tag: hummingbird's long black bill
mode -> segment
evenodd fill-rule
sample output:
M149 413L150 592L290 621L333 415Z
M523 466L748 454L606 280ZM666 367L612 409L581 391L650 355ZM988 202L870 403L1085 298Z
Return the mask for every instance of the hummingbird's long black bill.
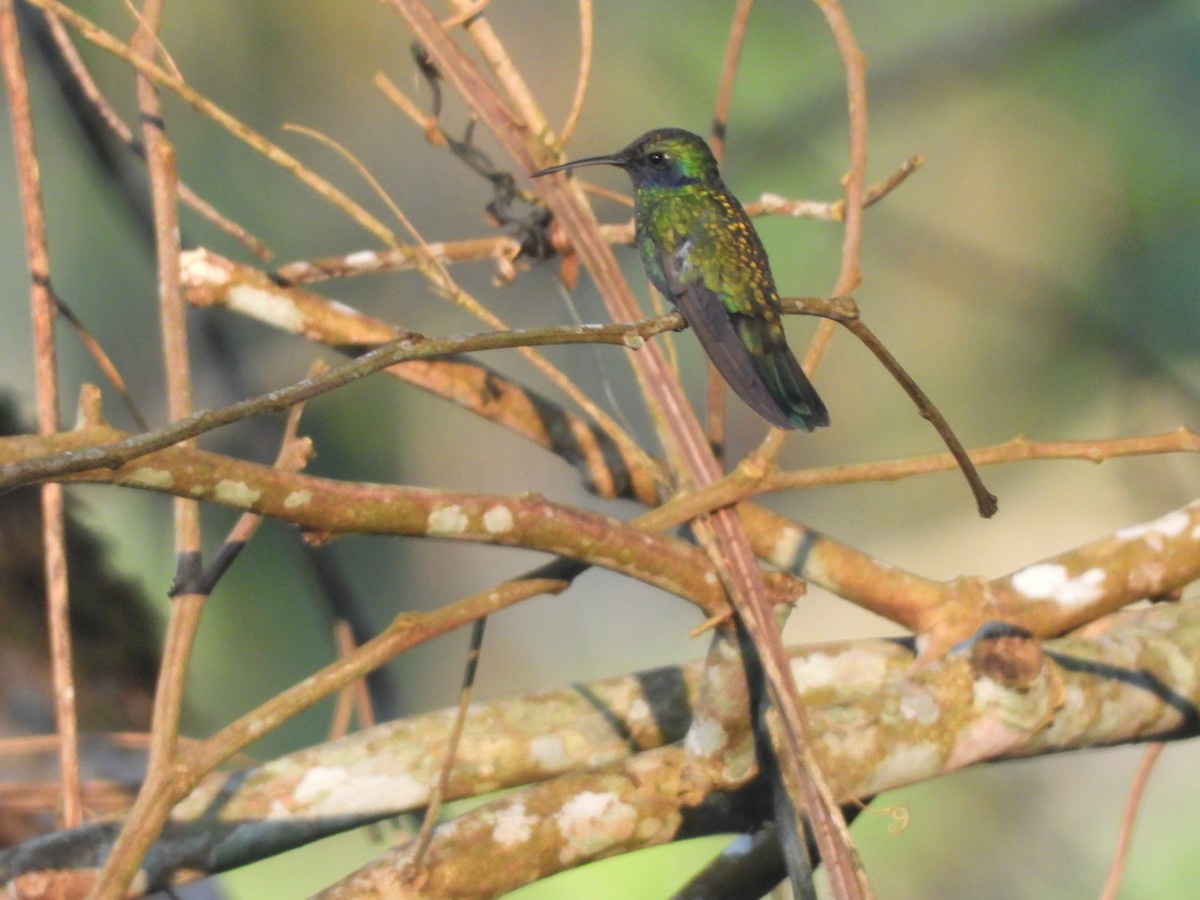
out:
M577 167L597 165L611 165L623 168L627 162L623 157L616 155L606 155L585 158L564 163L533 172L530 176L534 178Z

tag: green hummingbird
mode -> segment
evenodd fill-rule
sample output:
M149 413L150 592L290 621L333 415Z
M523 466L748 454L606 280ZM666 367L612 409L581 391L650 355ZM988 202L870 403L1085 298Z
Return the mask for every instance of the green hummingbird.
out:
M788 346L781 318L781 303L760 238L741 204L725 187L712 152L703 138L682 129L668 128L649 131L615 154L581 159L533 172L533 178L579 166L612 165L625 170L632 179L635 199L636 241L648 279L683 316L726 383L756 412L776 427L809 430L829 424L828 412Z

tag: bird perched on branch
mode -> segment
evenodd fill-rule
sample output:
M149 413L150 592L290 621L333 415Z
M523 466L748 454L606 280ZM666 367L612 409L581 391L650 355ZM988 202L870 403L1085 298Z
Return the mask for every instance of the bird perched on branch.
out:
M634 182L636 241L648 278L689 324L714 366L737 395L773 426L809 430L829 424L828 411L788 346L782 322L781 305L763 245L742 205L724 186L712 151L701 137L681 129L669 128L649 131L615 154L581 159L540 170L533 178L581 166L612 165L625 170Z

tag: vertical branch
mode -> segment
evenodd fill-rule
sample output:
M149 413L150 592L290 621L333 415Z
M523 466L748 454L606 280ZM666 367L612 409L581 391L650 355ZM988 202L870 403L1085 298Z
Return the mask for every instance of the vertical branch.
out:
M8 95L30 273L39 434L52 434L59 430L57 371L54 337L55 306L50 287L50 268L31 108L12 0L0 0L0 49ZM72 653L69 625L69 605L62 487L58 484L44 484L41 488L41 503L46 592L55 712L58 735L62 791L62 817L66 828L81 824L82 817L74 683L71 669Z
M580 116L590 80L593 49L594 18L592 0L579 0L581 41L580 52L580 68L575 92L572 103L558 139L559 146L564 148L574 132Z
M137 95L153 203L156 259L169 418L177 421L192 412L190 365L187 346L186 309L181 290L179 260L178 187L174 149L166 136L156 87L141 74L137 78ZM201 569L199 507L195 500L175 499L174 506L176 557L175 595L168 630L167 649L179 653L165 655L156 704L150 759L152 772L174 756L183 686L190 648L203 597L191 592ZM135 53L149 60L155 56L158 41L157 32L162 13L162 0L146 0L131 46Z
M157 90L148 78L137 76L137 91L153 204L158 291L167 385L168 417L175 421L191 413L191 388L184 301L180 288L177 186L174 149L166 137ZM163 765L174 755L182 688L191 642L184 637L194 626L200 600L188 589L200 572L199 506L195 500L177 499L173 502L176 552L176 589L183 588L175 597L168 630L167 649L183 654L180 660L165 655L157 696L150 760L152 772L156 762ZM155 54L163 0L146 0L131 46L136 54L150 60Z
M188 665L205 598L197 587L203 578L200 541L199 505L196 501L179 498L174 501L176 572L162 662L155 698L147 776L133 807L94 888L95 896L116 896L125 893L144 854L160 832L173 801L171 787L178 750L178 732ZM191 413L191 386L185 312L179 269L178 186L174 150L165 133L159 97L152 81L138 73L137 95L152 196L159 302L166 373L169 418L177 420ZM154 59L158 46L157 33L162 14L162 0L145 0L131 44L134 54L148 61Z
M824 16L833 35L846 71L849 127L849 166L844 179L844 228L841 265L832 296L849 296L861 282L860 262L867 159L867 128L866 62L838 0L814 0ZM826 320L820 323L804 360L804 368L810 376L823 357L836 326L832 321Z
M1132 837L1135 818L1140 807L1148 779L1165 746L1161 741L1149 744L1140 762L1128 795L1108 875L1099 895L1100 900L1117 900Z
M838 0L813 0L824 16L833 35L846 72L849 131L849 166L843 178L843 219L844 226L841 265L831 296L838 297L851 295L861 282L860 264L864 209L866 202L867 134L866 58L859 47ZM803 361L803 368L810 379L818 367L832 339L837 324L825 318L819 324L811 340ZM785 434L773 429L754 454L765 464L773 460L781 448Z
M748 22L755 0L739 0L734 13L726 46L714 109L710 145L714 155L718 162L722 161L730 107Z
M710 146L719 164L722 160L734 87L749 18L756 0L739 0L735 9L726 46L714 109L710 140ZM724 459L725 427L724 416L726 389L724 380L710 360L706 364L707 380L706 387L707 409L706 426L710 446L718 460Z

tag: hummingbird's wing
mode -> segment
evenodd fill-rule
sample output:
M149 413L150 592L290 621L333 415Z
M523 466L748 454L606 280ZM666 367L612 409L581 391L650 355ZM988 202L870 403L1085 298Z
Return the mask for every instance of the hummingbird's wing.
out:
M810 430L828 423L828 412L788 347L776 311L772 317L742 314L729 309L721 294L711 283L716 279L691 263L691 241L685 241L673 252L659 253L657 261L668 289L667 295L696 335L706 353L730 388L758 414L777 427Z
M768 316L730 313L730 320L748 354L752 366L769 394L792 426L808 431L830 424L827 410L787 343L779 312L773 311Z

